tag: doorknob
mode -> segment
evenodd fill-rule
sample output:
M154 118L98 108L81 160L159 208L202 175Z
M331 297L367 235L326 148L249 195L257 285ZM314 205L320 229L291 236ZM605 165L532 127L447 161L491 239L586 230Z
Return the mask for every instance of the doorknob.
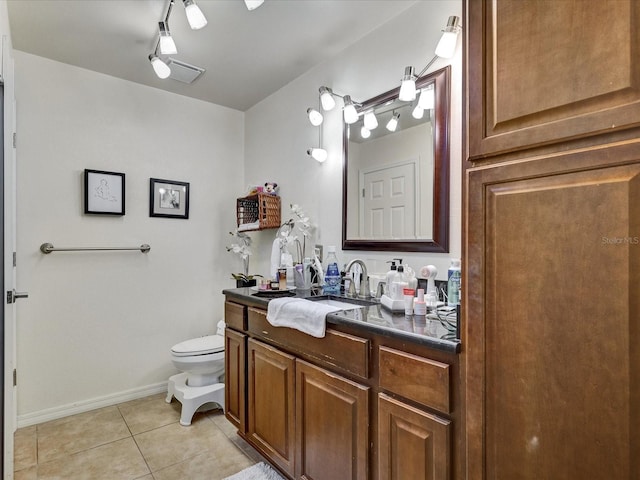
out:
M18 292L17 293L15 289L7 292L6 301L7 299L7 304L15 303L16 300L22 298L28 298L28 292Z

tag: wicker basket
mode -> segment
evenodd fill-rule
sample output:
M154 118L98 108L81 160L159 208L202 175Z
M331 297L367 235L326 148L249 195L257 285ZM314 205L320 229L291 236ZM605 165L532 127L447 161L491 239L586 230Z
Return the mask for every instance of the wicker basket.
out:
M273 228L279 228L281 220L281 200L279 196L261 193L237 199L237 222L238 230L243 231L259 230Z

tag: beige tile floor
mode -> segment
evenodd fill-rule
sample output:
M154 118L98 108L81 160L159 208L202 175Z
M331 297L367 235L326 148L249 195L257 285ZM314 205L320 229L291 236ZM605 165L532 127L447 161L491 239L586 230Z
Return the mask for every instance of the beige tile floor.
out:
M164 402L164 393L20 429L15 433L15 480L22 480L185 480L220 480L262 460L259 454L237 435L235 427L227 421L220 409L196 414L190 427L184 427L179 424L181 404L174 399L170 405Z

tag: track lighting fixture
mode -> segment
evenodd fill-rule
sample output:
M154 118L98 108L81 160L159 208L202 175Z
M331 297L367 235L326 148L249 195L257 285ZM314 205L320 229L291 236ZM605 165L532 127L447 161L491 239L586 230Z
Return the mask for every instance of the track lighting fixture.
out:
M175 43L170 33L168 23L167 21L160 21L159 24L159 28L160 42L159 47L160 53L164 55L175 54L177 53L177 48Z
M207 21L204 15L200 9L195 3L194 0L183 0L186 16L191 29L196 30L200 29L207 25Z
M426 87L421 90L420 95L418 102L419 107L425 110L433 109L435 105L435 97L434 84L432 83Z
M331 89L322 85L319 89L320 99L323 110L328 111L332 110L335 107L336 103Z
M257 8L263 4L264 0L244 0L246 6L249 11L251 11Z
M358 113L354 103L349 95L345 95L343 98L344 102L343 114L345 123L352 124L358 121Z
M416 87L415 82L416 78L414 74L414 69L412 66L408 66L405 68L405 72L402 78L401 83L399 94L399 100L404 101L413 101L416 97Z
M391 119L389 121L386 125L386 127L389 131L393 132L397 129L399 117L400 117L400 113L394 112Z
M418 105L415 105L417 106L413 109L412 114L413 118L417 119L418 120L423 118L424 114L424 109L422 108Z
M369 138L371 135L371 131L364 126L362 126L360 132L362 138L365 139Z
M415 84L415 79L422 76L435 61L439 58L450 58L454 55L458 36L461 29L459 22L459 17L451 15L448 19L447 25L442 31L443 33L436 47L434 56L417 76L413 75L413 67L406 67L404 76L402 77L399 98L402 101L413 101L416 95Z

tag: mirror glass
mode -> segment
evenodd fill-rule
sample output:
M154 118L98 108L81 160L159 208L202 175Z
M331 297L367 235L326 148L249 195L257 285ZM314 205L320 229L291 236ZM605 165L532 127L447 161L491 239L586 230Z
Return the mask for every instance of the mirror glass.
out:
M358 121L350 125L344 124L343 221L343 249L395 251L448 252L449 222L449 78L450 66L416 79L417 98L410 102L398 100L399 87L366 101L358 109L360 115ZM398 119L397 127L392 132L387 126L394 115ZM370 113L375 115L377 126L368 122L374 117Z

